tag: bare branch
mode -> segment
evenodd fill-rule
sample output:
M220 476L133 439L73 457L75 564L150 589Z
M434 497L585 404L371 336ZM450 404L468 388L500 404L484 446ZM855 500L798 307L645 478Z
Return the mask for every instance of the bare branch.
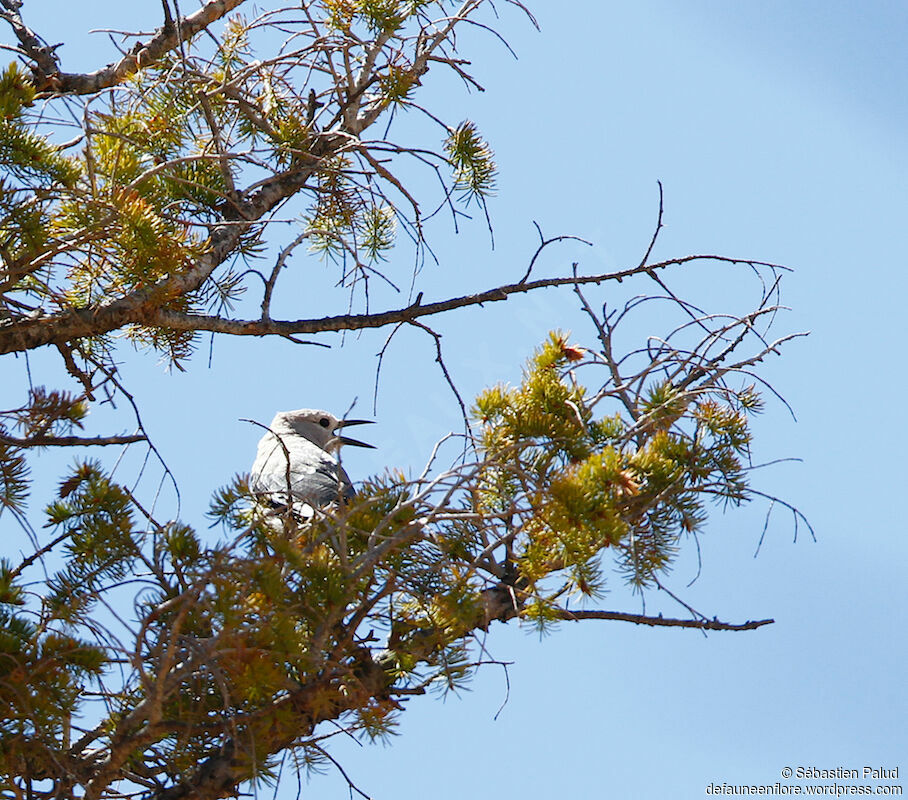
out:
M660 615L655 617L638 614L611 611L583 610L573 611L565 609L561 609L555 612L561 620L576 621L591 619L622 621L654 627L679 627L706 630L731 631L742 631L753 630L766 625L775 623L775 619L767 619L737 623L722 622L716 618L710 619L687 619L665 618Z
M94 446L123 445L148 440L144 434L129 435L88 437L66 436L37 436L26 438L19 438L0 433L0 441L20 448L63 446Z
M144 317L145 324L176 330L203 330L243 336L284 335L301 333L312 334L323 332L379 328L467 307L507 300L510 296L546 288L598 284L613 280L619 281L634 275L697 261L710 260L731 263L760 263L709 255L695 255L665 261L647 266L588 276L557 277L504 285L478 293L430 303L422 302L393 310L371 314L351 314L320 318L282 321L274 320L231 320L219 317L172 312L164 310L152 311ZM0 322L0 353L3 352L3 326Z

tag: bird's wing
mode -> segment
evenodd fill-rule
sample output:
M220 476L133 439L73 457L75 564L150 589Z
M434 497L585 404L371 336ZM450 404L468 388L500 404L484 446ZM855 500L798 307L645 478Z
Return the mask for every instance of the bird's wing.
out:
M286 504L288 484L288 456L289 468L290 493L295 499L307 501L321 507L333 502L350 500L355 494L349 477L334 457L302 437L281 435L283 446L269 436L262 440L251 473L251 489L258 494L266 495L273 501Z

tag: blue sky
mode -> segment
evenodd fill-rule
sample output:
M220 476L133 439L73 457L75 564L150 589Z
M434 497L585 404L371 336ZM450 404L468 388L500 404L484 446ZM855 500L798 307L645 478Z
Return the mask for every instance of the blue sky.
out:
M492 628L489 650L511 667L488 666L461 697L413 699L391 746L359 747L338 736L334 752L356 783L378 800L474 796L700 798L709 782L775 784L783 767L858 768L867 765L906 769L906 527L900 501L906 485L903 357L908 162L908 8L901 2L658 0L612 3L577 0L569 4L535 3L541 34L502 3L500 28L520 58L516 61L490 37L474 31L463 42L486 93L466 93L454 82L429 78L425 88L451 118L474 118L499 156L499 193L491 204L495 251L480 219L456 237L441 219L432 233L440 264L427 266L419 279L427 300L518 279L536 245L535 219L548 235L575 234L595 242L594 250L571 244L553 252L539 270L553 272L576 260L587 271L633 265L645 249L655 221L658 180L665 186L665 226L655 257L711 252L781 262L797 270L785 280L780 331L812 331L765 365L765 374L793 407L798 422L774 401L757 423L757 459L801 458L760 472L756 486L798 505L817 531L815 543L803 528L794 543L790 517L774 515L758 558L753 558L767 508L755 506L713 518L702 540L703 575L688 589L695 559L681 558L672 584L700 611L729 620L774 617L777 624L748 634L638 629L620 622L567 625L543 640L514 626ZM358 413L370 413L375 358L385 335L364 333L326 351L258 341L216 342L210 368L205 347L185 374L167 374L150 358L128 358L122 373L142 403L146 423L180 482L184 518L199 523L211 490L251 464L258 433L238 418L269 420L275 410L307 406L344 410L356 396ZM458 425L458 409L435 368L431 340L405 331L384 363L371 451L351 453L344 463L354 478L390 467L419 468L436 440ZM570 293L551 291L438 320L450 369L467 399L495 380L517 380L523 360L552 327L568 328L580 342L593 338ZM54 1L47 21L74 69L111 59L102 36L82 37L87 28L129 25L109 17L113 2L95 2L89 11ZM717 307L737 302L738 279L721 270L694 267L665 276L674 291ZM342 778L331 773L302 788L310 797L347 797ZM601 607L625 610L640 608L617 581ZM153 25L161 5L150 0L128 11ZM299 306L319 309L318 297L299 296ZM654 597L654 606L676 615L681 611ZM296 796L292 777L279 797ZM3 368L16 381L21 363Z

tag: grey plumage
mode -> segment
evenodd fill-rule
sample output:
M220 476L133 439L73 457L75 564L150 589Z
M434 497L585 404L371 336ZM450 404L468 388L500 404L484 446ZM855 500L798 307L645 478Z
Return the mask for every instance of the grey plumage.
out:
M293 502L318 507L347 502L355 496L355 491L348 475L339 462L337 455L342 445L373 447L360 441L339 435L337 431L346 426L371 422L366 420L342 420L325 411L309 409L277 413L269 427L269 432L260 440L255 461L252 467L250 485L253 492L277 506L288 505L291 498Z

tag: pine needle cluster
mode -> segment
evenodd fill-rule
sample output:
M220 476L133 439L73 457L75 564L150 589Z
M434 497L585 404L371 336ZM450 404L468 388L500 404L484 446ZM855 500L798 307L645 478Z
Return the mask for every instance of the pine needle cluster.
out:
M538 591L548 576L566 574L570 588L588 595L600 594L606 586L601 557L609 549L615 552L620 570L637 586L648 586L671 565L682 537L699 532L707 517L705 505L712 496L737 504L749 498L746 477L750 438L745 410L756 409L752 387L745 390L740 401L724 392L716 395L673 388L667 381L656 384L638 398L633 417L614 414L597 418L595 407L609 391L608 385L595 394L591 403L584 387L577 383L574 365L588 356L586 350L569 344L565 335L554 332L528 365L519 387L496 386L477 398L475 413L482 425L481 447L485 464L481 474L480 506L508 518L512 548L525 583Z

